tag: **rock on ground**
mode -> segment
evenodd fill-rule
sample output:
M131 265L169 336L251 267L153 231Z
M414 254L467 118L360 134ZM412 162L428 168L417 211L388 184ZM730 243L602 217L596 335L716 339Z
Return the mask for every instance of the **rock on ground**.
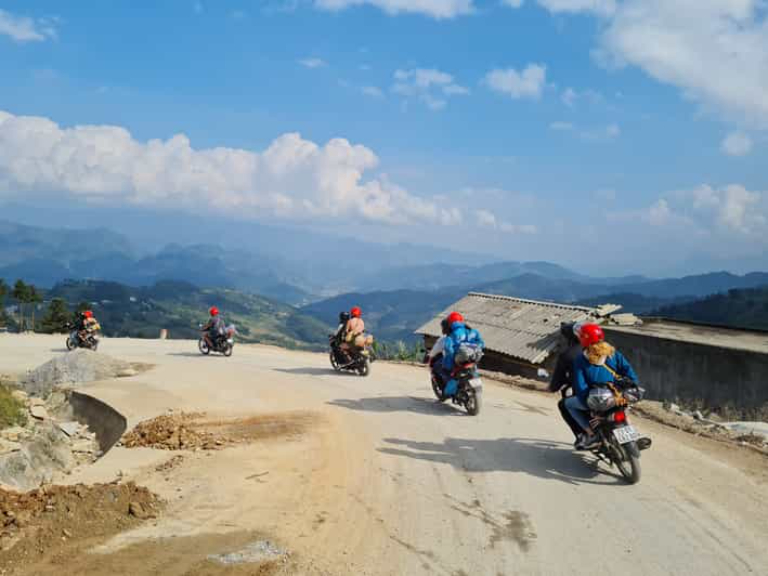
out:
M138 372L130 363L87 350L79 349L52 359L33 370L21 379L20 385L27 393L38 396L46 396L55 388L59 386L74 386L93 381L134 375Z

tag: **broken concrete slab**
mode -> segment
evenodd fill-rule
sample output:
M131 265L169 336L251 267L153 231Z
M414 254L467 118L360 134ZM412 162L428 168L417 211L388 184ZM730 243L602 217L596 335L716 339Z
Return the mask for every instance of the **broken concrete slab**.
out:
M59 422L57 425L67 436L72 437L76 436L81 430L82 426L78 422L74 421L70 421L66 422Z
M30 414L35 418L41 420L48 420L50 417L45 407L41 405L35 405L30 407Z

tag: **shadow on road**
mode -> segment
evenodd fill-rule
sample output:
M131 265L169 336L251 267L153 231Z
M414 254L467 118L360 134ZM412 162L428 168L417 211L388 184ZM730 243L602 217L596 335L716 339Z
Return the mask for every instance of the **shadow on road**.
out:
M336 372L330 365L328 368L310 367L286 368L274 368L273 371L284 373L298 375L306 375L315 376L332 375L359 376L355 373L344 371Z
M169 356L186 357L197 357L202 358L207 357L199 352L170 352L166 354ZM207 356L212 357L220 357L225 358L222 354L212 353Z
M450 403L440 403L433 399L408 396L380 396L357 399L338 399L327 402L328 404L353 410L385 413L392 412L412 412L429 415L467 415L466 412Z
M528 438L501 438L493 440L481 440L446 438L443 443L423 442L393 438L383 440L391 446L377 449L381 453L452 465L456 469L468 472L520 472L548 480L557 480L571 485L586 484L611 484L594 478L600 476L614 479L623 484L619 475L603 466L598 470L597 462L591 455L575 452L569 444Z

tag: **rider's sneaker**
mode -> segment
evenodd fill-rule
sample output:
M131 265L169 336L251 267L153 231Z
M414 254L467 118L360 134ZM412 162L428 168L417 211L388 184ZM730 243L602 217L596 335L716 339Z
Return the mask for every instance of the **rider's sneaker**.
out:
M583 450L585 449L584 444L584 434L580 434L573 443L574 449L579 450Z
M597 446L600 442L598 436L595 434L593 434L584 438L582 442L583 449L591 449Z

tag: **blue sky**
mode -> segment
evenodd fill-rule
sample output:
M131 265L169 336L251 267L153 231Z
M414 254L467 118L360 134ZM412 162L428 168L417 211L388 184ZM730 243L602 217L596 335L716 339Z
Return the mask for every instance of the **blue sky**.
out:
M320 229L343 229L381 241L419 240L441 245L453 243L511 259L549 259L593 273L679 273L722 267L739 271L768 267L768 145L768 28L764 1L758 0L396 0L166 1L148 3L0 1L0 200L43 202L51 199L213 212L225 217L298 223Z

